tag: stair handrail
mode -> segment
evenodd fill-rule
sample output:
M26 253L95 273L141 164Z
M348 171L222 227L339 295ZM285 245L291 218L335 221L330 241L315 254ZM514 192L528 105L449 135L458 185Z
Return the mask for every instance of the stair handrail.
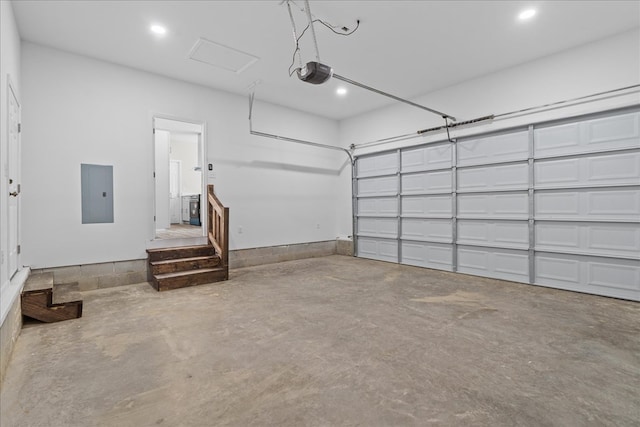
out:
M214 185L209 184L207 187L208 219L208 241L216 250L220 255L222 267L228 268L229 244L229 208L224 206L216 196L214 190Z

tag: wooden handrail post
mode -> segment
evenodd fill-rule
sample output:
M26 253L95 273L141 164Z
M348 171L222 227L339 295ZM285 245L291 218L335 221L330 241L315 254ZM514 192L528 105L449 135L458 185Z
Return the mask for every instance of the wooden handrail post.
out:
M228 268L229 246L229 208L224 206L215 195L214 186L210 184L207 188L207 193L208 216L207 220L208 228L208 240L210 245L214 246L221 259L222 266Z

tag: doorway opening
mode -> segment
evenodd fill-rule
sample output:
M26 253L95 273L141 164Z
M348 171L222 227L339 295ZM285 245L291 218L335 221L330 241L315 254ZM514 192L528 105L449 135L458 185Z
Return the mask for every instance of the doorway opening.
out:
M20 169L20 105L10 79L7 84L8 88L7 133L8 135L8 159L6 172L8 180L8 187L9 193L7 203L8 250L8 277L10 280L18 270L20 249L19 221Z
M205 188L205 176L203 172L204 154L204 123L156 116L153 121L154 131L154 165L155 207L153 241L166 246L177 244L200 244L206 233L205 226L206 206L204 202Z

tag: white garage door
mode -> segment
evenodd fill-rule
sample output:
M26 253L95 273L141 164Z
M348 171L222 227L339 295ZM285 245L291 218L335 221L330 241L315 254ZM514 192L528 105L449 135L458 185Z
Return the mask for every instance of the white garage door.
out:
M359 157L357 161L355 194L356 256L514 281L640 301L640 111L624 111L535 126L503 133L425 145Z

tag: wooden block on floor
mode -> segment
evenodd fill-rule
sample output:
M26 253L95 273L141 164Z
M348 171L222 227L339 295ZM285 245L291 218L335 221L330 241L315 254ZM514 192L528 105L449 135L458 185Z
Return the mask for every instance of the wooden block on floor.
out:
M83 301L76 299L70 301L71 295L67 295L63 301L56 301L54 304L53 289L53 273L41 273L32 275L27 279L21 295L21 309L23 315L47 323L60 321L78 318L82 316Z
M60 303L53 303L53 293L51 289L30 291L22 294L21 299L21 307L23 315L47 323L79 318L82 316L83 302L79 300Z

